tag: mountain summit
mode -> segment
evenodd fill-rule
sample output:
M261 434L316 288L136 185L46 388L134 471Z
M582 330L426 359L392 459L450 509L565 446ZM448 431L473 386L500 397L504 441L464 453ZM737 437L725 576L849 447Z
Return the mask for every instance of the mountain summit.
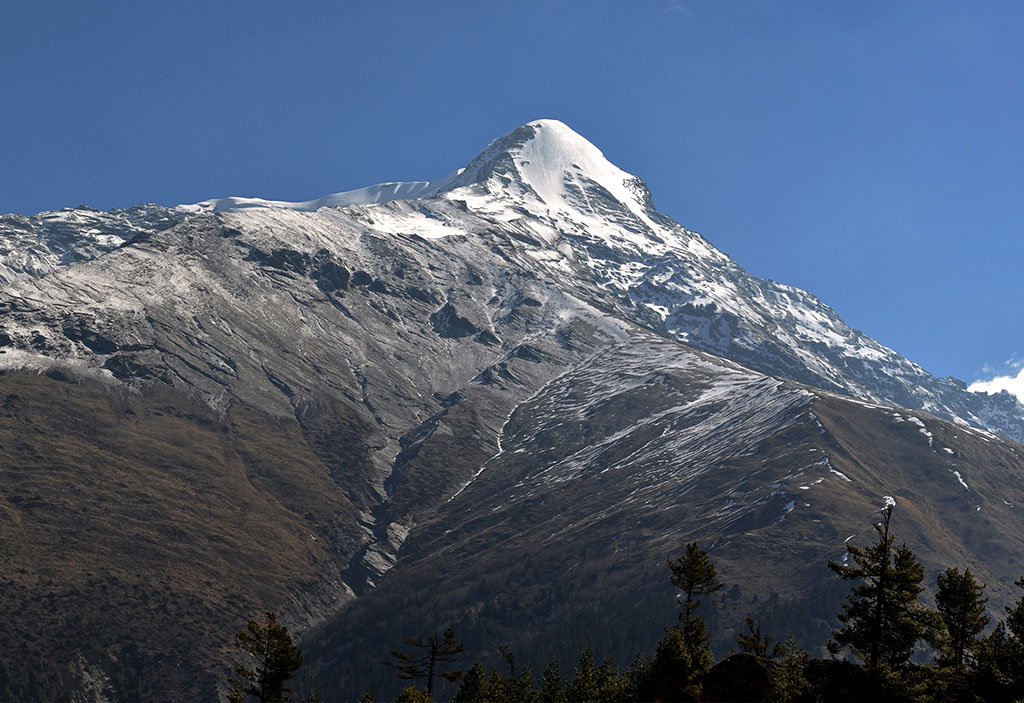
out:
M545 210L585 212L591 215L605 214L624 205L636 219L653 230L658 227L649 217L653 208L646 187L640 179L623 171L608 161L599 149L560 121L547 119L529 123L492 142L449 184L438 190L452 192L466 187L502 198L512 196L528 202Z
M398 200L429 198L470 187L507 198L511 186L521 198L528 193L550 208L573 208L579 204L573 200L583 181L591 188L600 187L611 197L628 206L642 220L652 207L648 193L640 180L610 163L594 145L558 120L544 119L528 123L493 141L466 166L437 181L389 182L329 195L309 201L290 202L241 197L220 198L179 207L196 212L227 212L255 208L277 208L310 211L325 207L378 204Z

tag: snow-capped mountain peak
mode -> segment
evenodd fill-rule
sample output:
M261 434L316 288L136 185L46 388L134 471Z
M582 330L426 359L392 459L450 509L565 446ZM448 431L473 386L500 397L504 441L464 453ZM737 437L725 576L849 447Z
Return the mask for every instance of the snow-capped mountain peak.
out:
M528 123L491 142L446 189L452 190L472 184L489 184L503 190L508 187L510 178L527 187L549 208L576 210L581 206L579 191L599 186L612 198L626 206L634 215L653 230L658 226L649 218L650 198L641 180L608 161L600 150L561 121L549 119L543 119Z
M364 206L441 196L454 200L462 200L493 215L506 215L500 219L513 219L524 208L533 216L554 216L564 225L570 222L595 229L594 217L604 217L616 210L620 212L619 224L638 233L665 233L653 218L657 217L644 181L609 162L599 149L560 120L542 119L528 123L493 141L471 161L469 165L437 180L388 182L332 194L306 201L286 201L234 196L181 205L177 210L190 213L233 212L257 209L279 209L312 212L324 207ZM657 235L653 241L647 237L630 237L634 244L649 252L664 242ZM516 209L507 211L510 201L515 201Z
M268 208L304 211L314 211L321 208L381 204L398 200L409 200L434 197L440 193L460 191L468 186L486 187L493 192L507 197L512 181L539 200L547 209L571 211L593 206L578 195L585 189L593 191L595 185L610 198L626 206L633 215L651 229L658 229L647 211L652 208L649 195L641 180L610 163L598 148L562 122L554 119L542 119L528 123L493 141L466 167L435 181L408 181L388 182L332 194L306 201L285 201L235 196L211 199L197 203L180 205L178 209L193 213L226 212Z

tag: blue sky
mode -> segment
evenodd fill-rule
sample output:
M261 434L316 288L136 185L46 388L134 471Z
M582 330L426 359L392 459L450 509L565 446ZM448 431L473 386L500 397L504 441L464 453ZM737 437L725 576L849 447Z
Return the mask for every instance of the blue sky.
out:
M0 212L34 212L82 203L105 209L149 201L170 205L233 194L299 201L380 181L434 179L464 164L491 139L535 117L560 118L603 150L610 160L647 180L658 208L703 235L753 273L808 289L857 327L937 374L974 380L1017 371L1009 361L1024 354L1024 302L1017 273L1024 249L1024 71L1024 4L949 0L853 3L843 1L607 0L488 2L108 2L36 2L3 9L4 42L0 43Z

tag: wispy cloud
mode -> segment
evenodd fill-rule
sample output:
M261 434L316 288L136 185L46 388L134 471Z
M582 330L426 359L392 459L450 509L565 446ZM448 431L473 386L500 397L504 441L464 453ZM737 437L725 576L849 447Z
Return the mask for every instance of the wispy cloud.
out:
M690 17L692 13L689 8L685 6L678 0L667 0L667 5L664 11L671 13L677 13L684 17Z
M1011 372L1000 375L993 367L986 365L983 370L986 375L997 374L988 380L976 380L968 387L968 391L977 392L997 393L1004 390L1016 396L1024 404L1024 359L1015 356L1002 367Z

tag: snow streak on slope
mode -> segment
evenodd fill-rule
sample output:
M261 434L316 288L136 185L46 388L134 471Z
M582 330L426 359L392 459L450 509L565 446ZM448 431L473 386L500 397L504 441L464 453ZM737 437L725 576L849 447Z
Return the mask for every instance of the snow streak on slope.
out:
M506 452L528 454L533 469L519 481L504 507L526 498L541 495L563 483L607 474L623 497L617 504L620 508L631 503L644 503L650 509L670 496L681 497L691 482L720 463L750 453L766 436L783 431L814 398L807 390L785 387L782 381L705 359L691 351L662 342L635 340L610 348L562 376L517 410L503 443Z
M510 535L552 548L575 538L616 543L618 549L648 550L651 545L638 536L648 530L669 541L680 534L687 535L699 525L723 541L747 539L748 534L796 518L805 524L829 502L859 490L851 478L832 469L828 457L810 444L820 440L811 406L816 396L807 389L755 373L645 333L614 345L578 363L520 404L502 429L501 452L487 461L486 468L444 506L445 540L453 544L474 542L477 533L465 534L459 523L477 530L483 523L492 534Z

